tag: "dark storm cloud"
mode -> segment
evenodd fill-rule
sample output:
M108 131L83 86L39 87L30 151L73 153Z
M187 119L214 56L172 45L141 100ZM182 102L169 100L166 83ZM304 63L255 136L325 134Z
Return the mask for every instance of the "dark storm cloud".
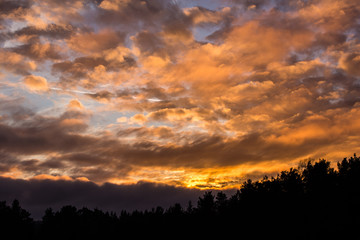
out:
M16 152L22 154L43 154L52 151L57 150L61 151L75 149L82 149L85 147L85 143L90 143L97 140L89 137L75 136L64 134L59 128L53 129L54 125L47 126L43 127L25 128L21 127L18 128L14 127L14 128L4 125L0 125L0 141L1 145L0 149L12 152Z
M166 100L170 94L169 93L168 94L164 88L156 86L156 84L149 82L151 83L147 83L146 86L141 88L140 91L148 98L155 98L163 100ZM176 93L173 93L171 94L174 98L176 95Z
M206 136L200 135L198 139L194 136L194 141L184 146L178 147L172 147L160 146L151 142L139 142L131 147L123 149L115 148L107 154L121 157L125 159L130 163L141 166L157 166L180 167L205 168L209 165L213 167L230 166L235 166L241 164L253 162L260 163L264 161L282 159L294 159L310 153L318 148L333 142L335 139L320 139L310 140L302 146L283 143L268 143L264 137L258 134L254 134L245 137L239 140L225 142L221 137L201 138ZM139 131L134 134L141 134ZM120 135L125 133L121 132Z
M0 123L3 122L8 119L13 120L16 122L20 122L25 120L26 119L35 115L35 112L32 110L23 106L22 105L25 99L21 98L12 98L14 97L7 99L1 99L0 102L0 110L2 114L2 118L0 119Z
M184 12L175 1L163 1L159 0L153 1L142 1L138 0L119 2L113 1L109 1L103 1L98 5L97 14L97 19L99 23L107 26L110 24L116 27L120 26L124 29L127 29L129 34L140 32L145 29L150 32L158 32L162 30L165 34L187 39L192 37L192 28L195 24L195 17L199 14L207 14L211 11L200 6L198 11L188 15L184 14ZM139 38L145 37L144 35Z
M139 22L150 26L156 24L160 20L161 20L168 14L167 9L172 7L173 2L158 0L152 1L148 0L144 1L136 0L131 1L125 1L121 4L113 1L102 1L98 8L98 14L97 19L100 23L111 24L116 24L129 25L133 27L138 27ZM133 21L136 19L138 21Z
M360 76L360 52L355 52L353 53L345 54L340 61L343 68L349 73L356 76Z
M7 49L16 53L27 57L34 60L43 61L48 59L55 60L62 59L59 46L53 44L47 43L49 44L43 44L37 41L30 43Z
M50 159L45 160L47 161L39 162L36 166L37 170L40 171L39 175L41 172L41 170L52 169L65 169L67 167L66 164L63 164L65 163L56 158L52 158Z
M250 8L255 5L255 8L260 9L264 7L274 7L277 9L284 11L289 11L301 9L303 7L308 6L312 4L317 2L317 0L275 0L271 1L267 0L231 0L235 3L242 5L246 8Z
M116 92L116 97L124 99L132 99L133 96L139 94L139 91L132 89L122 89L117 91Z
M165 185L142 182L132 185L116 185L107 183L100 186L90 182L72 181L30 180L16 180L0 177L0 200L5 200L9 202L15 199L19 200L22 207L30 211L35 219L41 219L44 213L46 208L51 207L56 210L65 205L72 205L78 207L98 208L107 211L114 211L120 214L121 210L150 210L155 207L160 206L166 208L176 203L180 203L183 207L187 206L188 201L192 201L195 205L198 198L203 193L199 190L180 188Z
M315 48L323 48L340 46L346 42L347 38L346 34L345 34L341 32L327 32L323 33L320 33L316 34L315 38L316 38L314 45Z
M271 9L268 13L264 14L258 19L260 24L263 26L276 29L283 30L296 33L304 31L309 31L308 29L312 27L308 24L308 23L304 21L299 17L293 17L276 9Z
M66 112L59 118L46 118L35 115L29 116L15 125L10 125L3 122L0 127L1 170L6 171L12 168L16 168L24 173L39 174L49 174L51 170L64 171L71 177L85 177L96 182L103 182L112 178L125 177L137 167L168 167L172 168L183 167L202 169L209 167L237 166L246 163L254 163L258 164L271 160L290 160L304 156L324 147L339 144L346 141L352 128L347 122L359 115L355 110L350 115L336 114L332 122L326 119L310 120L304 117L297 121L292 130L285 131L276 136L269 132L264 131L260 133L246 135L240 138L230 140L223 137L214 135L210 137L203 133L195 133L189 134L175 133L168 127L126 129L118 132L118 138L104 137L95 135L83 134L86 127L83 122L81 112ZM173 142L186 142L179 146L169 145L163 145L157 141L151 141L154 137L161 139L171 138ZM51 153L56 153L55 157L49 157L44 160L35 159L25 156L34 154L47 155ZM136 143L129 143L121 138L132 135L137 137ZM302 132L312 132L316 130L320 132L313 137L301 136ZM333 129L336 134L325 134L323 129ZM344 124L344 129L337 129L340 119ZM336 115L345 116L339 119Z
M54 24L49 24L44 28L40 28L33 26L28 26L14 32L15 36L31 36L31 35L47 37L47 38L64 39L70 38L71 36L76 30L73 26L70 25L62 26Z
M15 126L12 126L5 123L0 123L0 149L9 152L16 152L22 154L30 154L45 153L51 151L68 151L72 149L84 149L86 145L94 143L96 139L89 136L74 135L70 133L83 132L87 128L87 124L82 120L82 116L75 112L67 112L58 118L47 118L36 115L21 122L17 122Z
M223 26L220 27L220 29L215 31L206 37L206 39L210 41L214 41L216 43L222 42L226 36L230 33L233 28L232 25L231 20L227 20L226 22L225 20Z
M111 92L107 90L103 90L95 93L85 94L95 100L101 101L105 100L109 101L113 99L120 101L132 100L136 98L142 98L138 101L142 104L134 103L129 107L131 108L140 109L145 111L150 110L152 111L161 109L170 108L182 107L187 108L196 107L190 103L190 99L181 97L181 94L185 92L185 89L181 86L175 86L178 90L169 92L166 88L157 86L154 82L148 82L142 86L137 86L130 89L123 88L118 90Z
M134 92L138 94L141 94L147 98L150 99L166 100L172 98L176 97L181 94L174 92L169 93L165 88L157 86L156 83L152 82L149 82L140 87L135 90Z
M12 167L14 167L19 161L19 159L17 157L17 156L11 154L4 151L0 151L0 173L2 173L10 171Z
M33 1L29 0L21 0L17 1L9 0L0 0L0 30L5 29L10 26L9 18L10 19L23 19L24 17L31 8Z
M67 75L74 78L82 78L86 76L89 71L100 65L106 66L110 63L103 58L97 57L81 57L71 61L66 61L58 63L55 63L52 67L52 72L55 73L61 73L59 74Z
M270 1L262 0L231 0L234 2L238 4L244 5L247 8L251 6L256 6L256 8L262 7L264 5Z
M69 47L76 51L84 53L90 55L104 51L116 48L118 46L122 46L124 43L126 34L122 32L111 30L106 29L98 31L93 31L89 29L85 29L84 31L79 31L68 40L67 43Z
M63 78L67 80L62 82L69 84L71 83L76 85L79 79L87 77L95 68L99 66L103 66L108 71L116 71L125 70L132 67L136 67L136 60L130 56L126 57L121 61L111 60L107 60L102 57L96 57L89 56L85 57L81 57L77 58L72 61L66 61L53 64L52 69L52 73L60 75ZM87 87L96 86L97 84L96 80L92 80Z
M27 75L31 75L31 71L35 70L37 65L33 62L29 61L23 56L14 52L9 51L5 49L0 49L0 68L7 71L20 75L26 76Z
M22 170L26 172L34 172L34 173L38 172L39 168L38 165L39 161L34 159L30 159L32 160L24 160L18 163L17 167Z
M142 53L146 55L150 55L157 54L161 56L162 54L166 54L165 49L164 50L165 43L163 39L158 35L160 34L152 33L147 31L143 31L139 33L138 33L134 39L134 43L138 46Z
M100 101L103 100L109 100L116 95L114 95L114 94L106 90L105 90L92 94L85 94L88 96L92 98Z
M167 11L169 15L164 19L165 21L164 22L163 29L166 34L173 35L184 38L191 38L192 36L192 32L190 28L192 26L192 22L190 18L185 15L178 6L172 4L171 8Z
M66 161L70 163L74 164L77 166L89 166L106 165L110 163L109 159L104 158L107 156L102 156L99 154L97 155L93 153L89 154L90 153L84 153L79 152L81 153L72 153L64 154L60 157L49 160L57 162Z
M134 136L139 137L143 137L154 136L162 139L166 139L171 138L175 136L175 134L171 128L167 127L145 128L147 127L135 127L131 128L128 128L118 131L117 136L122 137Z
M48 162L68 162L71 166L94 165L122 167L134 165L143 166L166 166L179 167L183 166L201 168L209 164L213 166L228 166L255 161L262 161L279 158L286 156L296 157L308 152L321 145L327 144L332 139L317 141L316 146L312 141L302 146L290 147L286 144L276 144L268 143L259 135L248 136L242 139L225 143L221 137L203 138L203 135L193 136L191 142L183 146L176 147L162 146L150 141L141 138L133 145L123 143L115 139L111 140L93 136L76 134L84 128L82 124L69 125L63 124L67 118L63 121L52 119L35 118L32 122L26 122L19 126L13 127L2 124L0 128L0 148L4 153L33 154L44 154L54 151L62 154L56 160L52 159ZM173 136L165 129L156 129L152 131L143 131L135 128L133 132L123 132L119 135L135 134L142 137L153 136L156 132L161 137L169 137ZM107 177L116 176L115 172ZM39 163L39 170L43 170ZM265 151L269 154L262 155ZM297 151L300 147L303 151Z
M3 47L4 42L7 40L12 38L12 34L11 34L7 32L4 32L0 33L0 47Z
M15 1L11 0L1 0L0 3L0 14L8 14L17 11L17 10L28 9L30 8L33 2L32 0L19 0Z

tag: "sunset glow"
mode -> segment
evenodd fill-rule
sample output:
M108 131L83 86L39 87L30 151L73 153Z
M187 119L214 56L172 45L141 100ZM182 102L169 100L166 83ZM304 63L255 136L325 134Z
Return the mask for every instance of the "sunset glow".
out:
M42 179L92 182L100 185L107 182L118 184L134 184L145 181L189 188L212 189L237 188L248 178L276 175L279 171L297 166L301 160L324 158L334 162L360 151L360 6L358 0L180 0L18 0L0 2L0 176L19 179Z

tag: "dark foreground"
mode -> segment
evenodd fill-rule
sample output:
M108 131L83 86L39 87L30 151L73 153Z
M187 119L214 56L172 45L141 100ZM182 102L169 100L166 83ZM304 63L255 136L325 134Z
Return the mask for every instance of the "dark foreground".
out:
M227 196L221 192L214 195L208 190L193 207L190 201L188 206L182 206L176 203L166 210L160 207L145 211L123 212L119 215L95 209L91 210L86 208L78 209L72 206L65 206L55 213L52 209L47 209L41 221L34 221L26 210L22 209L17 199L9 206L4 202L0 202L0 226L1 236L5 236L9 239L137 239L147 238L176 239L182 238L191 239L216 239L257 239L277 237L279 239L358 239L360 226L360 158L355 156L338 163L338 169L331 168L330 163L325 160L314 162L310 161L297 168L281 172L276 178L269 178L265 176L262 180L254 182L249 180L244 183L241 189L231 196Z

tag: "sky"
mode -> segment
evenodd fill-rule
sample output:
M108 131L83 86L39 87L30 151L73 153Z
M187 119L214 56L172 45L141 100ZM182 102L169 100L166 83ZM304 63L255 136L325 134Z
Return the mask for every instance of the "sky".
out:
M152 189L180 189L184 192L208 189L236 189L248 178L256 179L266 175L271 176L309 159L325 158L335 163L360 151L360 6L357 0L206 0L193 1L137 0L0 0L0 181L21 182L24 189L44 183L97 187L104 190L108 186L142 192L145 185ZM1 189L2 197L11 191ZM77 191L70 191L73 197Z

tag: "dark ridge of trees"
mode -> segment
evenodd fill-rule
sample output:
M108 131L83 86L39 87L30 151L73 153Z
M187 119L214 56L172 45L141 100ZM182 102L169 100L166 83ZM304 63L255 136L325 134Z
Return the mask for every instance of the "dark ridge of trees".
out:
M0 227L1 231L0 232L1 236L11 236L15 239L25 239L33 237L33 233L34 227L32 218L30 218L30 213L25 210L21 208L18 200L14 200L11 206L8 206L5 201L0 201Z
M113 212L104 212L98 209L92 209L84 208L78 209L73 206L64 206L58 211L54 211L50 208L45 211L42 221L34 221L26 210L22 209L16 199L10 207L4 202L0 202L0 217L1 235L17 239L134 239L155 237L163 239L190 238L222 238L229 237L239 239L243 238L248 239L272 238L285 239L359 239L358 230L360 226L360 158L355 155L350 158L346 158L337 164L337 170L331 167L329 162L323 159L318 161L308 161L297 168L292 168L279 174L275 177L266 177L257 181L247 180L234 195L228 196L222 192L215 194L208 190L198 200L195 207L191 202L184 207L177 203L167 209L159 207L143 211L123 211L118 215Z

